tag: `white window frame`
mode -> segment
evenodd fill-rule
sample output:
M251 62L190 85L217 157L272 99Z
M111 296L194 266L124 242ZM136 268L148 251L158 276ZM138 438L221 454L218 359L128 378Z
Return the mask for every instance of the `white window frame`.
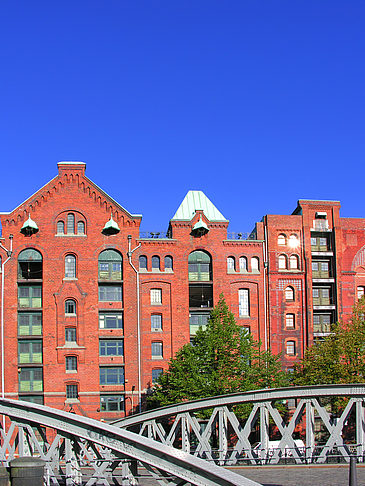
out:
M150 290L150 301L151 305L161 305L162 303L162 289L156 288Z
M239 289L238 293L239 307L239 317L249 317L250 315L250 300L249 289Z

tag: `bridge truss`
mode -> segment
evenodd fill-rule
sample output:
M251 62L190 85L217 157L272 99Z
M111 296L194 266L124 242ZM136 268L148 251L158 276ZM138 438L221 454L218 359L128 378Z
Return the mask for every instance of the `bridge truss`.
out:
M353 385L334 385L272 389L220 396L162 408L138 415L133 415L117 421L113 424L128 429L139 427L139 433L167 445L179 447L184 451L221 465L253 464L276 464L280 462L309 463L324 463L335 458L348 462L351 454L356 454L359 461L364 462L365 448L365 385ZM331 413L329 404L335 397L343 399L344 408L341 414L335 416ZM238 418L238 413L243 404L249 408L248 418L244 420ZM316 428L320 428L325 439L320 447L316 442ZM296 405L288 411L285 405L290 400ZM256 431L257 447L253 448L253 431ZM301 447L296 440L300 436L304 441ZM208 418L201 421L203 409ZM273 448L271 439L277 439ZM274 430L276 437L269 437Z
M1 429L0 461L5 465L15 457L33 455L44 459L46 473L45 482L49 485L100 485L119 484L125 486L130 485L145 484L145 477L139 484L140 476L136 464L142 465L144 473L156 481L155 484L172 485L190 484L204 486L231 486L235 485L250 486L260 486L259 484L204 460L177 449L126 430L91 419L40 405L21 401L0 399L0 413L7 417L5 430Z

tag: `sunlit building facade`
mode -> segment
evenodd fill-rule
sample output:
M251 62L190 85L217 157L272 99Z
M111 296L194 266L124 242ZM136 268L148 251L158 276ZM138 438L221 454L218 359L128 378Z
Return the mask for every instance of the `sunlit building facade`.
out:
M6 397L28 400L106 420L112 420L139 407L155 381L179 348L192 339L199 326L204 326L214 305L223 294L238 323L261 342L262 346L282 355L283 367L290 368L301 358L306 347L330 333L332 322L350 317L353 304L365 293L365 219L339 218L340 202L300 200L292 215L266 215L249 234L228 232L228 221L202 191L189 191L168 224L167 232L141 234L140 229L141 215L129 212L85 176L85 163L75 162L60 162L56 177L11 212L0 214L2 229L1 249L3 292L1 325L3 332L3 392Z

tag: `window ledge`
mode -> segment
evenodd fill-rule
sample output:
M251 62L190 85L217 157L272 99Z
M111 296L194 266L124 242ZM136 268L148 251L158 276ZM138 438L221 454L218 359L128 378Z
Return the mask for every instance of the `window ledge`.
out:
M163 356L152 356L152 358L150 359L155 360L163 360Z
M73 404L80 403L80 400L76 398L68 398L65 400L65 404Z
M66 374L76 374L77 372L77 370L66 370Z
M56 233L55 236L56 237L85 237L88 235L84 234L75 234L71 233L67 234L60 233Z
M75 317L78 315L75 313L65 313L65 317Z
M86 347L84 346L80 346L76 343L66 343L65 345L61 346L57 346L56 349L86 349Z

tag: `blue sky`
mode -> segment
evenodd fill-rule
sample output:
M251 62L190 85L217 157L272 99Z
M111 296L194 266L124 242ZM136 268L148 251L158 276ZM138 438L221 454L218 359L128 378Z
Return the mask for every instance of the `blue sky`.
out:
M365 91L364 35L365 1L290 0L188 1L166 0L49 1L3 0L0 6L0 155L1 164L0 210L10 211L57 174L57 162L63 160L86 161L88 176L131 212L143 214L142 230L164 230L188 190L201 188L230 222L231 231L249 231L264 214L287 214L293 211L299 198L342 200L342 216L364 217Z

